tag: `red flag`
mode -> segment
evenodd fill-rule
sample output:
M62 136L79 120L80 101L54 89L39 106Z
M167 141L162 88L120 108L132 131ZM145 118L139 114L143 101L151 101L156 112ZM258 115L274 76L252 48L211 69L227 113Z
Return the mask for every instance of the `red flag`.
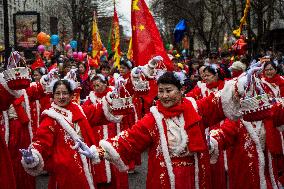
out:
M45 67L45 65L43 61L39 56L31 66L31 69L34 70L41 67Z
M136 65L143 65L147 64L149 60L155 56L162 56L164 60L164 63L168 70L173 70L173 65L168 56L164 47L160 34L153 18L144 0L132 0L131 18L132 30L133 59Z

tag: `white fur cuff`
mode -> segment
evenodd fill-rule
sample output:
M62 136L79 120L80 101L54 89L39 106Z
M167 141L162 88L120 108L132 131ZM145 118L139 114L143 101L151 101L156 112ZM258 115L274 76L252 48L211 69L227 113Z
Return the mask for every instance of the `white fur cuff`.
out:
M98 151L96 146L94 145L93 144L90 148L90 149L92 153L92 163L96 164L100 163L100 160Z
M129 168L122 160L119 154L118 153L108 141L102 140L101 140L99 144L105 151L104 158L109 161L113 163L119 170L119 171L124 172L128 170Z
M217 161L219 157L219 155L218 142L212 137L210 137L210 144L211 148L210 153L210 164L215 164Z
M24 161L23 157L21 161L23 168L24 166L25 171L32 176L37 176L41 174L42 174L44 165L44 162L42 157L40 153L35 149L31 149L34 159L34 162L30 164L28 164Z

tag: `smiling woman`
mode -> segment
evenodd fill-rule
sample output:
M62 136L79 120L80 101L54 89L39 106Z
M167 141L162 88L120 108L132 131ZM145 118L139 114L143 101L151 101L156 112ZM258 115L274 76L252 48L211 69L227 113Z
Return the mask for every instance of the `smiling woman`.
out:
M147 188L183 189L206 188L210 188L209 175L209 154L204 134L204 124L220 122L225 117L221 108L219 97L212 95L197 102L192 98L182 98L183 76L175 72L165 72L158 80L158 95L159 99L155 106L151 106L150 113L147 114L129 129L122 132L117 137L101 140L99 144L98 153L100 158L108 160L116 165L120 171L125 171L129 170L129 163L136 157L145 150L148 149L148 165Z
M71 102L73 92L71 84L68 80L57 80L53 87L53 97L54 101L49 109L42 112L42 120L35 136L34 137L28 150L22 149L21 151L23 155L22 164L26 171L33 176L39 175L43 170L47 170L51 176L49 184L49 188L66 188L71 189L79 188L88 189L86 188L95 189L95 183L93 177L94 172L90 167L90 161L87 160L85 156L80 155L74 148L76 140L80 139L88 144L95 144L95 138L87 119L82 109L78 104Z
M174 74L170 72L167 72L161 76L158 80L158 97L162 105L166 108L168 108L181 103L182 95L182 94L181 90L182 86L179 81L174 75Z

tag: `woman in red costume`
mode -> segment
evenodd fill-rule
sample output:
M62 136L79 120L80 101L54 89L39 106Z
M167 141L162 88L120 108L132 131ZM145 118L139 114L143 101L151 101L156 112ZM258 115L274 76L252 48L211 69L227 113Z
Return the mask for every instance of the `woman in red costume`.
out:
M98 184L98 188L104 189L105 188L109 189L113 188L114 189L119 188L123 189L124 188L128 188L128 174L120 172L114 167L116 166L111 165L109 161L103 159L99 164L95 165L95 170L96 174L95 177ZM91 79L93 86L94 90L90 92L89 96L88 96L86 101L83 105L83 110L87 106L96 106L103 103L102 98L106 96L106 94L113 91L113 87L109 87L107 79L104 75L99 74ZM95 126L97 123L92 123L91 118L89 122L92 127L95 133L99 140L106 139L110 137L114 137L118 134L116 124L120 123L110 123L106 125Z
M96 184L93 178L93 170L89 160L85 157L81 155L75 150L75 142L80 139L89 144L96 144L96 142L91 129L82 108L78 105L71 102L74 87L66 80L59 80L54 84L53 91L53 99L54 101L49 109L44 111L42 115L42 120L40 126L37 131L28 150L21 150L23 157L21 162L26 171L30 174L34 176L41 174L44 169L48 171L50 176L49 189L58 188L62 189L66 188L70 189L81 188L87 189L88 188L94 189Z
M262 81L264 85L263 87L265 91L270 97L275 98L283 98L284 96L284 78L277 73L277 67L276 63L272 62L268 61L270 62L265 62L263 68L264 68L263 73ZM284 132L278 132L280 133L282 148L282 153L283 155L277 159L277 163L279 168L279 175L281 175L281 181L283 186L284 184Z
M128 168L127 164L134 158L142 152L148 149L148 165L147 188L185 189L202 188L210 188L209 159L207 144L204 133L204 125L217 123L224 119L224 114L220 102L219 97L212 95L196 102L193 98L183 98L181 89L183 84L180 74L171 72L165 72L158 80L158 97L157 106L152 107L149 114L146 115L133 126L129 129L122 132L119 136L109 139L100 141L99 153L100 158L104 158L115 164L121 170L125 172Z
M31 142L33 136L36 132L38 126L35 124L38 122L34 122L33 119L36 120L35 117L30 116L33 115L31 110L36 107L30 105L43 94L43 89L40 83L32 83L30 87L29 87L23 91L23 95L19 98L17 98L9 108L8 113L9 123L8 128L9 126L8 136L9 134L9 141L8 145L11 157L13 164L14 173L16 181L17 188L32 189L36 187L35 178L27 174L23 168L20 162L21 158L21 154L20 154L18 149L27 148Z
M187 97L191 97L196 99L201 99L205 97L207 97L212 93L222 90L224 86L224 79L218 68L214 65L210 65L205 67L203 71L204 83L199 83L193 90L186 94ZM212 165L211 166L211 176L212 188L220 189L224 189L227 188L226 179L227 160L227 156L226 152L222 152L219 157L218 162ZM206 136L208 136L208 133L211 129L220 127L220 125L224 122L221 122L215 125L210 125L210 128L206 129L205 132Z
M9 139L8 135L6 134L9 129L4 127L7 123L8 125L8 118L7 111L6 111L15 99L15 97L19 97L20 93L17 92L12 90L8 87L6 82L3 77L3 75L1 72L0 77L0 110L4 112L0 114L1 123L0 128L1 128L0 137L0 152L1 150L0 157L0 184L1 188L6 189L15 189L16 187L12 163L9 151L7 146Z

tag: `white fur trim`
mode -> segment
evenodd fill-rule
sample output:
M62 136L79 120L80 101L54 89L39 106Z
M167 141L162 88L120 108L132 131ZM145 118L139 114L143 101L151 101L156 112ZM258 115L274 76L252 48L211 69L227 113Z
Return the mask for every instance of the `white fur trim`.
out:
M199 169L198 154L196 153L194 154L195 166L195 189L199 189Z
M121 133L120 123L116 123L116 127L117 133L116 135L119 135L120 131Z
M218 161L219 155L219 148L218 143L216 139L212 137L210 137L210 144L213 151L212 152L210 155L210 164L214 164Z
M3 73L0 73L0 85L1 83L3 87L13 96L17 98L18 98L23 95L23 90L12 90L8 87L7 83L3 77Z
M37 129L39 127L40 123L40 104L39 100L34 101L36 102L36 106L37 118Z
M33 138L33 133L31 123L31 115L30 104L28 96L26 92L26 90L24 90L24 92L23 97L24 95L25 109L27 114L28 120L29 118L28 128L30 139L31 143Z
M156 106L154 106L150 108L150 112L152 113L154 117L159 131L161 146L163 154L164 159L166 164L167 169L170 181L171 189L174 189L175 187L175 176L173 172L173 169L171 160L170 155L168 150L168 146L164 130L164 128L162 120L164 116L160 113L158 111Z
M202 97L206 97L207 96L206 93L207 89L208 90L206 86L206 83L202 83L201 81L200 85L197 86L201 89L201 93Z
M171 154L175 156L179 156L185 149L187 147L188 139L188 135L187 135L185 130L184 129L185 123L183 114L179 117L180 118L176 117L168 119L165 119L165 122L167 126L167 130L170 130L168 134L167 132L168 137L168 141L170 135L172 135L180 142L176 145L172 145L169 143L168 142L168 147L170 150Z
M119 154L109 142L105 140L101 140L99 143L99 144L105 151L104 157L107 161L108 160L114 164L120 170L118 171L126 172L129 168L122 160Z
M9 143L9 133L10 135L9 130L9 119L7 111L3 111L4 124L5 128L5 141L8 146Z
M239 101L235 95L235 87L236 81L234 80L228 80L230 81L226 81L224 87L221 91L221 100L223 111L226 117L227 117L232 120L236 120L241 117L240 110L240 105Z
M191 97L186 97L187 101L188 99L192 104L196 112L198 113L198 108L197 103L195 99Z
M57 105L53 102L51 104L52 109L53 108L59 110L65 113L66 114L68 115L66 116L62 114L59 114L67 120L67 121L71 123L72 121L72 112L71 111L61 107Z
M73 140L75 144L78 138L79 140L80 138L65 118L69 118L71 115L71 119L72 118L72 112L68 111L71 113L68 117L66 117L59 113L54 110L53 107L49 109L44 111L43 110L43 114L47 115L52 118L56 120L61 126L70 136ZM84 172L90 188L94 189L94 185L92 176L90 172L88 164L85 156L81 154L80 155L82 161ZM67 112L67 110L63 108L61 108L62 111ZM70 120L72 121L72 119Z
M259 138L253 128L253 125L249 122L247 122L242 119L241 120L241 121L246 128L251 138L254 142L256 147L256 149L258 156L259 174L260 185L260 189L266 189L267 187L267 185L265 177L265 156L260 142Z
M95 105L96 105L96 104L101 102L101 99L96 96L94 91L91 91L89 95L89 98L91 102Z
M85 175L90 189L95 189L94 183L93 181L93 177L91 173L91 169L88 164L86 156L82 154L80 154L80 155L82 162Z
M278 189L275 179L273 171L272 161L272 157L270 152L268 152L268 161L269 173L271 181L272 187L274 189Z
M111 173L110 162L106 160L104 161L105 163L105 168L107 179L107 183L110 183L111 181ZM104 140L108 139L108 127L107 125L103 125L103 138Z
M227 154L226 150L223 151L224 161L224 167L227 172L228 170L228 161Z
M281 141L282 147L282 152L284 156L284 139L283 134L284 133L280 132Z
M138 120L138 117L135 105L133 103L133 107L135 119L135 124Z
M24 160L24 158L21 159L22 166L23 166L26 172L32 176L37 176L43 173L44 162L42 157L40 153L35 149L31 148L32 154L34 158L34 162L30 164L27 164Z
M123 116L115 116L109 111L108 102L106 100L107 97L103 97L102 102L102 108L105 116L108 121L112 122L117 123L121 122Z

